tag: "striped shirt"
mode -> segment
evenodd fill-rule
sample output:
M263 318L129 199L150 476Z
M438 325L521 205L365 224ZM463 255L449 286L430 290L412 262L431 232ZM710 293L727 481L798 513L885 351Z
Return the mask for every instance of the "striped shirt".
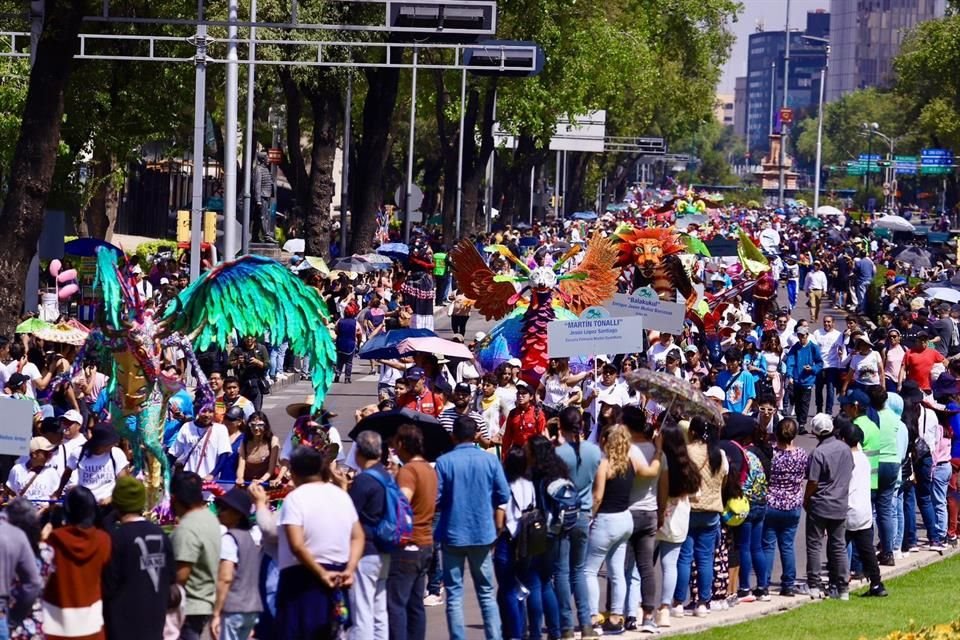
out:
M450 408L442 411L438 417L441 424L447 431L448 433L452 433L453 425L456 420L460 415L464 415L468 416L476 422L478 432L483 434L487 437L491 437L487 433L486 422L482 414L476 411L469 410L464 414L459 413L455 407Z

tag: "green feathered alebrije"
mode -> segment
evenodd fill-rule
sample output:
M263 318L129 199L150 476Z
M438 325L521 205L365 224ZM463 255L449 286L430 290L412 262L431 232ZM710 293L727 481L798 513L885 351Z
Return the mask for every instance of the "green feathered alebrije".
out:
M113 329L120 329L120 313L122 306L121 293L116 271L116 254L111 250L101 248L97 250L95 275L93 284L94 290L99 291L103 300L103 307L108 322Z
M195 341L196 348L202 350L213 344L226 348L234 331L242 335L262 336L268 331L274 340L287 341L295 354L309 357L314 370L312 380L319 407L334 378L335 348L326 325L328 314L325 303L315 290L306 285L279 263L259 256L247 256L216 268L178 295L181 312L174 320L174 329L187 334L203 324L203 328ZM164 317L170 316L177 305L171 305L165 310Z

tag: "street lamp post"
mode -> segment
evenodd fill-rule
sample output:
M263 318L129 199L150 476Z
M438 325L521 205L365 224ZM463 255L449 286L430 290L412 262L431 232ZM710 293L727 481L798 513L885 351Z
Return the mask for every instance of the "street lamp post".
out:
M804 35L804 39L826 43L825 52L826 55L824 67L820 70L820 81L818 107L818 121L814 180L815 184L813 207L814 215L819 207L821 183L822 161L822 144L824 117L824 109L825 87L826 78L829 67L830 46L827 39Z
M784 67L783 95L782 108L788 109L789 79L790 47L790 0L786 1L785 42ZM786 174L785 167L786 155L787 127L781 120L781 133L779 163L779 189L778 206L782 208L785 203L785 190Z
M869 189L870 183L870 171L872 160L872 141L873 137L879 130L879 124L875 122L870 123L864 122L861 125L862 133L867 136L868 141L867 150L867 158L864 185L865 189Z

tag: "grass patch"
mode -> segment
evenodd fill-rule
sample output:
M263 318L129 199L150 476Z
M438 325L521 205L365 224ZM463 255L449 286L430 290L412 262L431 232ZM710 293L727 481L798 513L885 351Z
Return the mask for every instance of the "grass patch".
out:
M960 600L956 595L960 589L960 554L884 583L890 594L888 598L859 598L860 589L853 593L849 602L830 600L812 603L781 614L765 616L749 622L718 628L695 634L698 640L742 640L746 638L758 640L852 640L880 638L895 630L907 628L913 622L916 627L947 623L960 617ZM676 637L690 637L689 633Z

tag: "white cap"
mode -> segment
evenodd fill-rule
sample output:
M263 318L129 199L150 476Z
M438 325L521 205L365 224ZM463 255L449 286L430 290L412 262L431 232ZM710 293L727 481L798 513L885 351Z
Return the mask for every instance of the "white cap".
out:
M722 388L718 386L712 386L705 392L705 396L712 399L721 400L725 400L725 396L724 392Z
M139 264L135 264L131 269L131 273L136 274L142 274L143 272L142 268Z
M72 423L83 424L83 419L81 414L76 410L70 409L60 416L61 420L67 421Z
M509 366L518 368L522 366L522 364L520 360L519 359L514 357L508 360L507 363Z
M487 337L486 333L482 331L478 331L474 336L474 341L479 342L483 340Z
M818 435L832 432L834 427L832 415L824 413L817 413L811 420L811 426L815 435Z

